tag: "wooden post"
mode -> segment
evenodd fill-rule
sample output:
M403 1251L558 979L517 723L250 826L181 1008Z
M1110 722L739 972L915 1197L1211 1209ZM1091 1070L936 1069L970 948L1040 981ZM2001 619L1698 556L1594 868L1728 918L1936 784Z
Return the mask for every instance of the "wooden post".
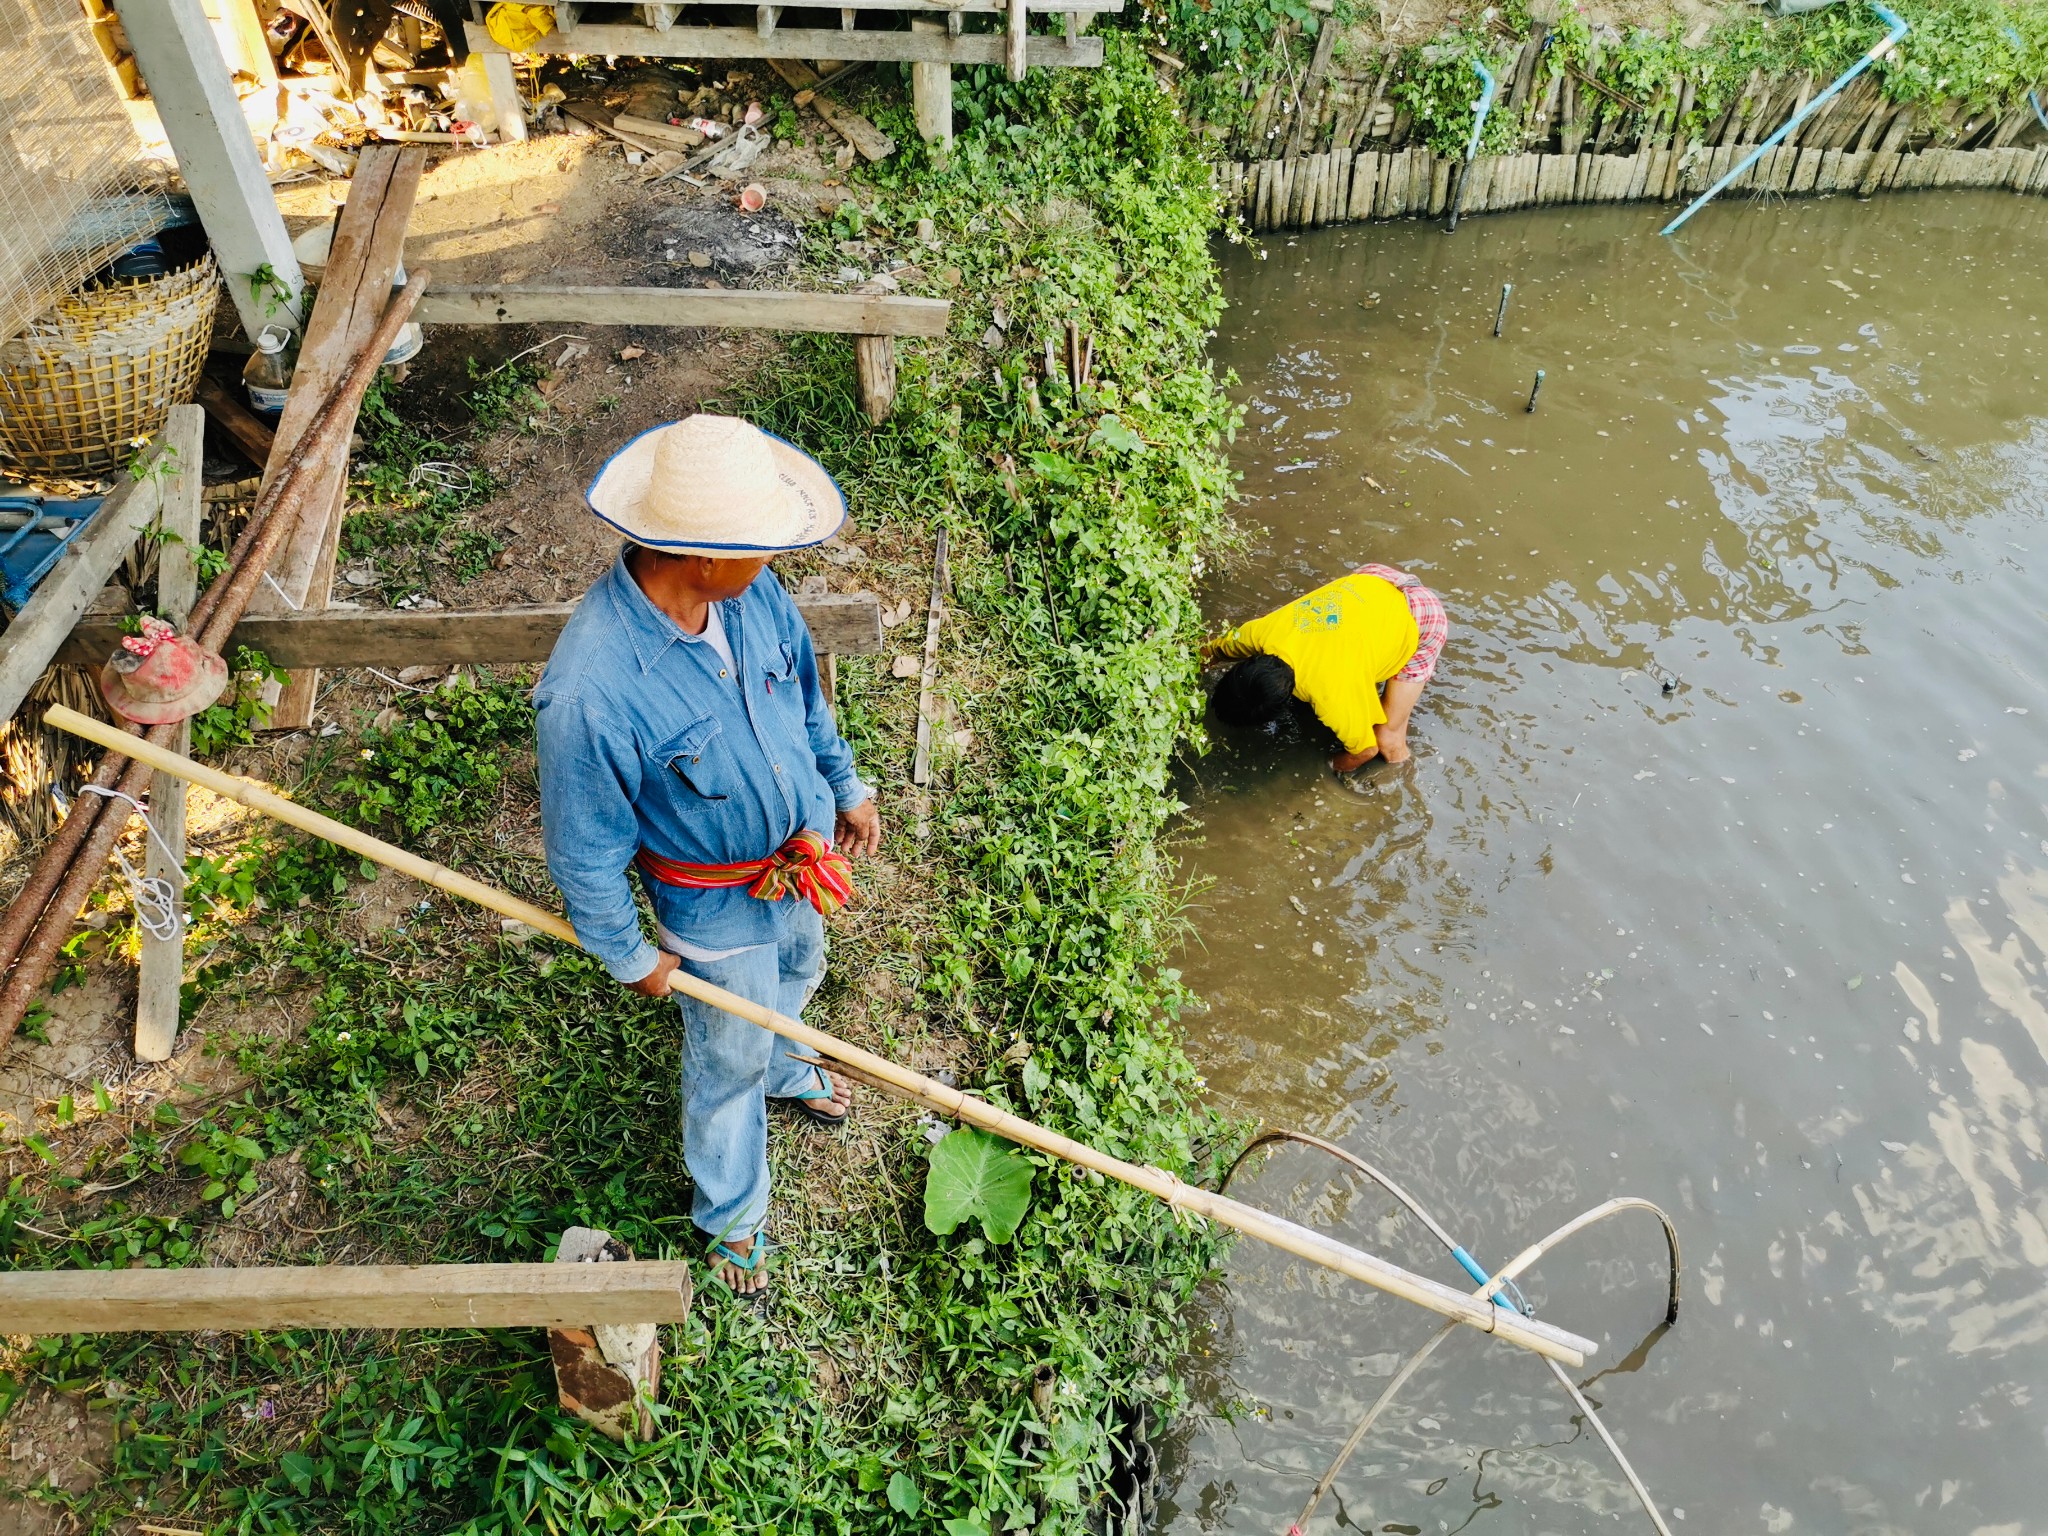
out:
M1013 84L1022 82L1025 78L1028 29L1028 12L1026 0L1007 0L1005 57L1007 78Z
M174 931L165 939L141 932L134 1049L138 1061L166 1061L173 1052L180 1019L186 911L183 892L186 839L186 785L178 776L154 772L148 797L149 817L158 837L146 837L148 878L165 882L173 893ZM158 613L182 631L198 590L196 555L202 536L201 505L204 411L196 405L172 406L163 439L175 458L164 488L159 524L164 536L158 555ZM190 722L184 722L171 748L181 754L190 753Z
M935 690L938 673L939 640L948 584L947 531L941 527L936 536L933 576L919 692L916 744L912 769L912 782L922 787L930 781L930 752L932 719L935 712Z
M526 123L510 53L494 40L481 24L465 23L469 49L481 59L498 125L497 131L500 142L523 142L527 137ZM574 25L573 15L566 6L556 6L557 30Z
M215 36L199 0L119 0L118 14L247 336L253 337L268 323L302 324L304 279ZM267 269L270 280L258 286L254 276Z
M935 150L934 158L943 164L950 156L953 145L953 94L950 63L912 63L911 68L914 112L919 136ZM914 16L910 24L914 32L945 32L945 23Z
M871 422L878 425L886 419L892 409L897 387L893 337L863 335L855 337L855 353L861 403Z
M626 1440L629 1431L640 1441L653 1437L655 1426L651 1405L659 1391L661 1353L658 1327L653 1321L551 1327L548 1344L554 1362L560 1406L615 1440ZM571 1227L563 1235L557 1247L556 1264L632 1262L634 1255L628 1246L601 1229ZM687 1311L690 1295L686 1274L683 1289L683 1309Z

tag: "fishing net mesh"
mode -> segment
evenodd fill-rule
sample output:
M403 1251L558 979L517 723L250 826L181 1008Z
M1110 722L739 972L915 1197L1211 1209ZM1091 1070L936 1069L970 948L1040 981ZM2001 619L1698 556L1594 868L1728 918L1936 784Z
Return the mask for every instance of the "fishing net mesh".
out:
M0 5L0 341L14 336L120 252L161 226L166 204L146 163L115 79L95 44L79 0L5 0Z

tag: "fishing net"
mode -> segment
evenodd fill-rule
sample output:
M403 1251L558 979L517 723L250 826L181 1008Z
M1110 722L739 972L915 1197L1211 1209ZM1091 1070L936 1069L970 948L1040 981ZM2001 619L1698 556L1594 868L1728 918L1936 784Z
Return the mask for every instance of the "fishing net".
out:
M0 7L0 341L15 335L115 256L162 227L169 211L158 173L146 165L114 77L94 43L79 0L6 0Z

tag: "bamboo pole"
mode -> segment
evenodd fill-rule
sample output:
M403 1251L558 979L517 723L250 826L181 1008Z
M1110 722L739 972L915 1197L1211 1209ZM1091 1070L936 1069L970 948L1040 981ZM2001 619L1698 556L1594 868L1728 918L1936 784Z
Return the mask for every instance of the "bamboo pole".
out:
M1054 1132L677 969L670 986L851 1067L940 1112L1151 1194L1175 1209L1203 1217L1533 1352L1575 1367L1598 1348L1594 1342L1491 1304L1291 1222L1186 1183L1164 1169L1128 1163ZM448 894L461 897L569 944L579 944L572 926L556 914L292 802L267 785L208 767L57 704L45 715L48 725L127 753L153 769L172 774L277 820L288 823Z

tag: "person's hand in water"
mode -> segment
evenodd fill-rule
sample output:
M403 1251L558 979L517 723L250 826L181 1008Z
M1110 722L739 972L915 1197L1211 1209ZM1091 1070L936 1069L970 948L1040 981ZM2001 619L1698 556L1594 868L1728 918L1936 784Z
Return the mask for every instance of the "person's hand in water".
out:
M1331 766L1334 772L1341 775L1356 771L1379 755L1379 748L1359 752L1343 752L1331 759Z

